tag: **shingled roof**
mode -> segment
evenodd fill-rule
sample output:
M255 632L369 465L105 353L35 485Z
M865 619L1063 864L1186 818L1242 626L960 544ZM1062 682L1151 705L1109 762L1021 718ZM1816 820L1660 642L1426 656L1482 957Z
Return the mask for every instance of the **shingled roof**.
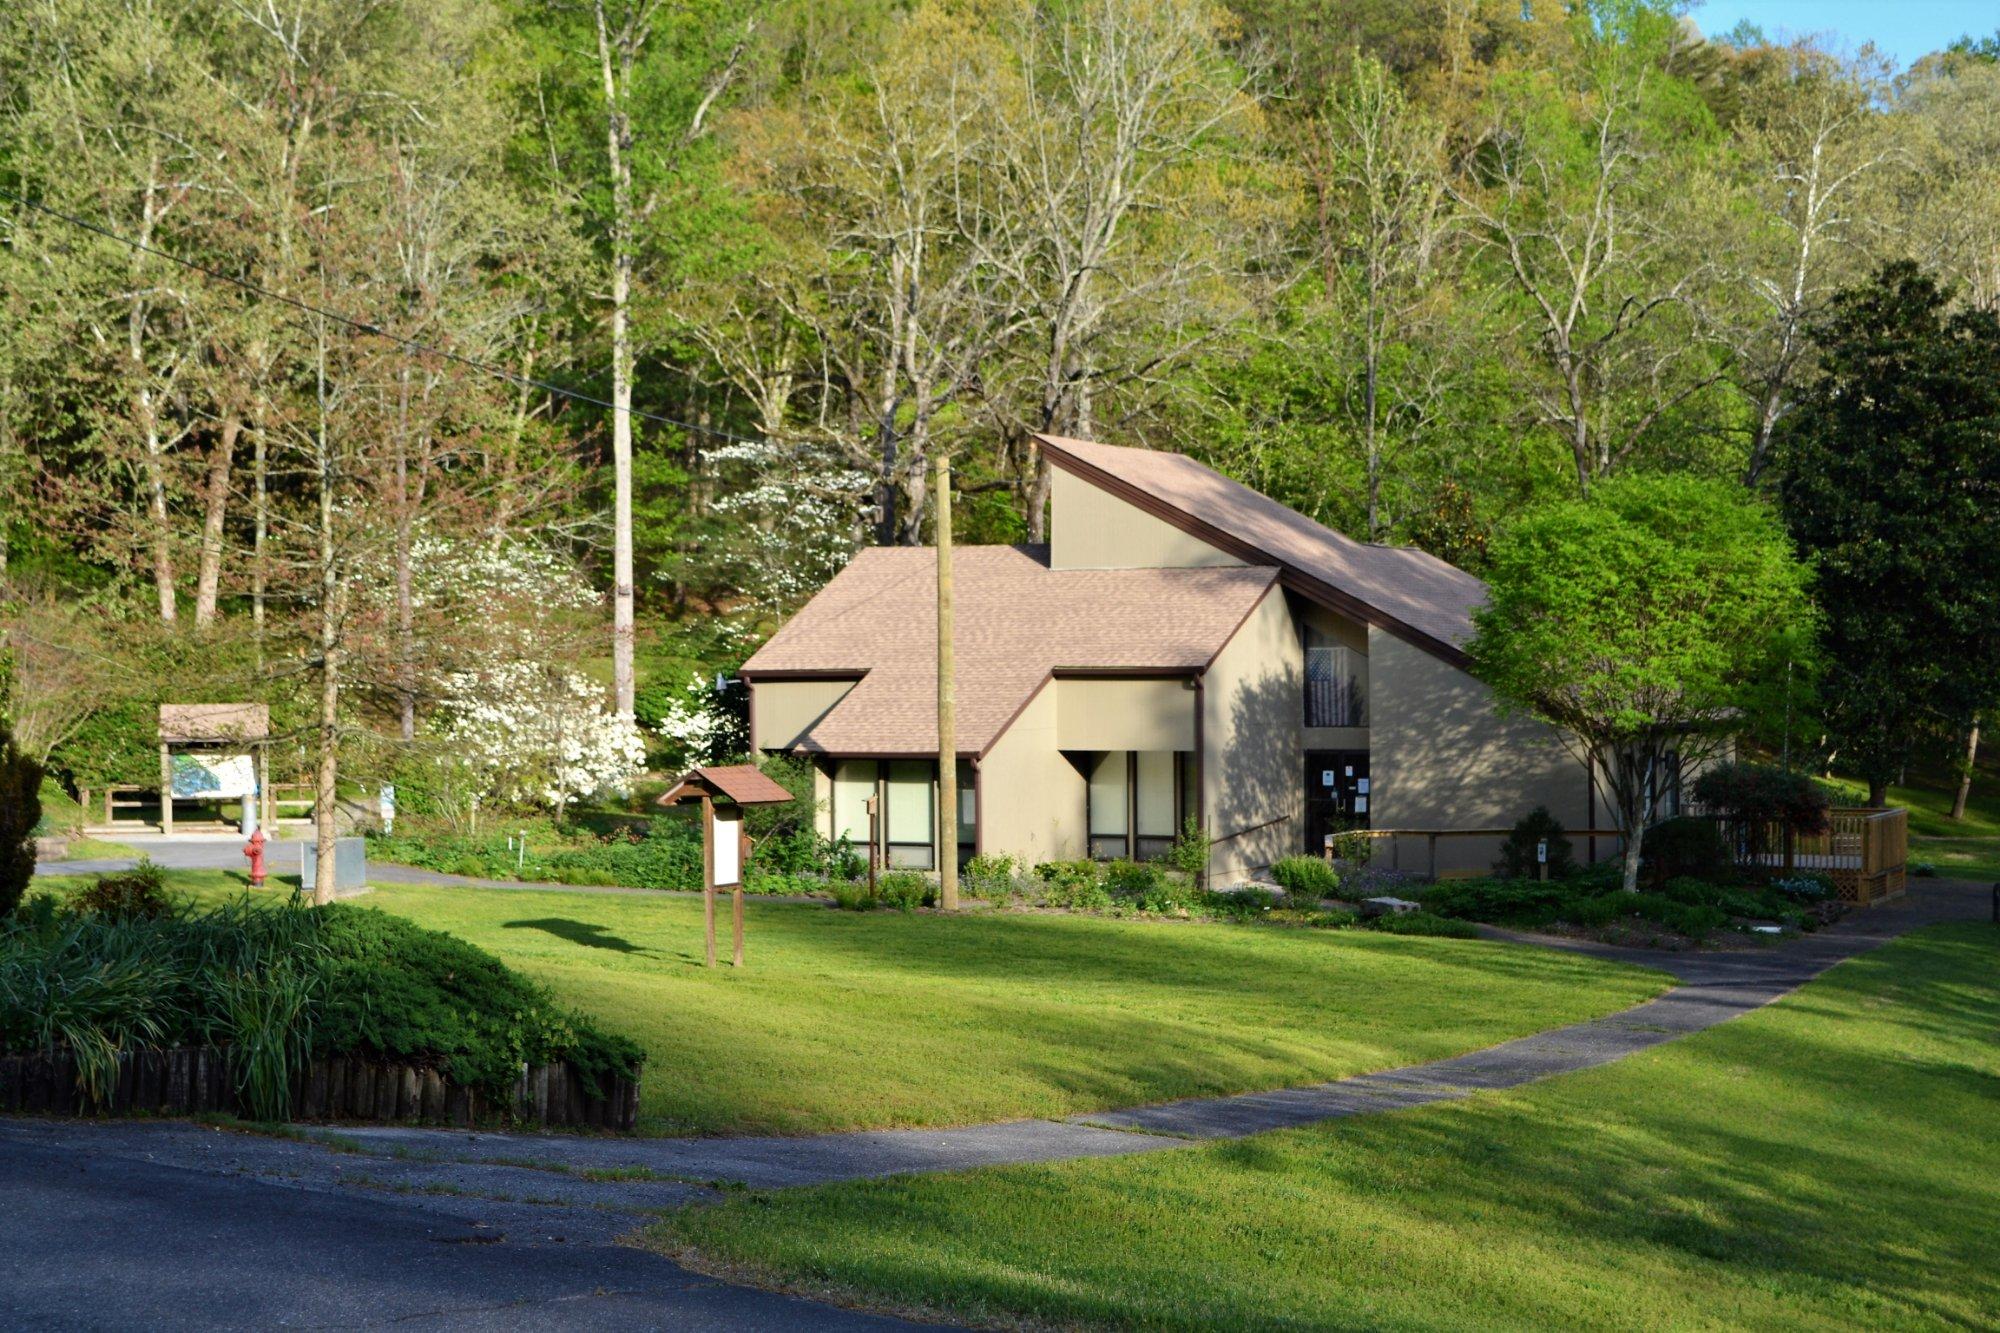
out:
M957 738L960 753L983 754L1045 681L1066 669L1162 672L1199 672L1220 651L1277 579L1275 568L1053 570L1041 546L972 546L954 551ZM851 671L859 681L804 737L798 748L811 754L884 755L936 753L936 568L932 548L865 548L746 663L742 674L753 681L795 675L838 676Z
M1181 454L1049 436L1040 437L1050 462L1253 565L1278 565L1286 586L1408 639L1461 666L1473 631L1472 612L1486 600L1483 581L1419 549L1362 543L1335 531Z

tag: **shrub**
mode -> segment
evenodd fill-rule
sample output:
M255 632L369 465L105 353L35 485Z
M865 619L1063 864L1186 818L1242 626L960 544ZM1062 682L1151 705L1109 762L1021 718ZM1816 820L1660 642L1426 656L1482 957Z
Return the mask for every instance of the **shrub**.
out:
M76 911L109 918L129 918L154 919L167 915L172 909L172 901L166 892L163 870L144 856L130 871L97 877L96 882L71 899Z
M1309 914L1305 923L1308 927L1327 929L1343 929L1355 927L1361 920L1357 913L1344 909L1323 909Z
M1453 938L1478 938L1477 928L1469 921L1447 918L1424 910L1405 913L1388 913L1362 922L1368 929L1395 935L1430 936Z
M1164 858L1167 865L1197 881L1208 869L1211 851L1211 839L1194 816L1189 814L1184 821L1180 831Z
M1282 858L1271 866L1272 880L1286 891L1287 896L1295 905L1312 906L1337 892L1340 884L1339 876L1330 864L1317 857L1299 855Z
M1017 859L1010 855L981 854L968 859L962 874L962 881L967 891L973 895L991 901L1003 901L1016 895L1019 889L1016 883Z
M567 1060L594 1094L607 1078L635 1073L645 1055L633 1041L606 1033L556 1003L547 991L474 945L381 911L336 905L314 910L321 917L320 940L326 951L325 994L311 1036L315 1053L356 1053L439 1067L444 1074L494 1097L505 1096L522 1064Z
M41 819L40 789L43 777L43 768L18 750L5 717L0 717L0 918L14 911L28 887L35 869L34 831Z
M1659 886L1672 879L1687 877L1714 879L1728 874L1733 866L1729 850L1713 821L1695 816L1684 816L1667 820L1646 831L1642 844L1642 873L1650 885Z
M933 906L937 903L938 888L924 875L915 871L899 870L880 875L877 886L877 897L881 904L907 912L921 906Z
M1815 874L1796 874L1774 880L1770 886L1772 891L1790 900L1809 903L1827 900L1833 896L1834 888L1830 878Z
M1260 919L1270 914L1274 906L1274 896L1261 887L1246 886L1232 891L1210 890L1198 895L1195 904L1203 914L1216 920L1245 921Z
M1354 828L1332 835L1330 854L1334 862L1356 869L1368 866L1373 856L1376 842L1365 829Z
M1546 877L1553 879L1566 877L1576 872L1572 844L1565 834L1564 827L1545 806L1539 806L1516 822L1501 847L1499 859L1494 864L1495 872L1505 878L1542 878L1544 865L1538 858L1539 844L1547 842Z
M1825 787L1809 776L1772 765L1741 762L1719 764L1702 772L1693 783L1693 798L1703 808L1746 830L1757 846L1752 849L1759 852L1775 850L1761 846L1762 831L1773 826L1801 836L1816 836L1827 831L1831 798Z
M864 881L835 881L829 886L835 906L840 910L859 911L871 910L879 905L879 900L872 888Z
M319 909L255 904L246 898L206 912L176 906L158 916L113 915L61 907L45 896L0 929L0 1052L67 1050L76 1060L87 1095L102 1102L122 1051L193 1044L226 1047L234 1054L234 1073L254 1115L279 1119L288 1113L291 1086L309 1054L350 1055L431 1066L493 1097L505 1096L522 1062L567 1060L594 1092L606 1077L634 1073L644 1056L632 1042L605 1033L556 1004L546 991L471 944L384 913L339 904Z
M1499 924L1536 925L1555 920L1568 902L1593 896L1569 882L1564 883L1523 880L1470 879L1438 883L1420 891L1420 901L1426 910L1442 916Z
M1908 873L1913 876L1923 878L1936 877L1939 873L1936 865L1930 861L1911 861L1908 866Z
M1035 868L1036 877L1043 881L1042 901L1046 906L1078 910L1101 910L1111 905L1111 896L1102 883L1100 867L1094 861L1040 862Z
M1167 874L1154 864L1121 860L1110 863L1105 872L1105 888L1114 898L1126 902L1141 911L1161 914L1178 913L1193 906L1197 896L1194 887L1185 881Z

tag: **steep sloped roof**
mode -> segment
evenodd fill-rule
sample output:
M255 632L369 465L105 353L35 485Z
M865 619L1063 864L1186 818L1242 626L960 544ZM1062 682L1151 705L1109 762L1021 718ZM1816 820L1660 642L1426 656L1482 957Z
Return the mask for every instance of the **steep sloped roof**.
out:
M1471 613L1486 600L1483 581L1419 549L1359 543L1181 454L1049 436L1038 437L1051 462L1250 563L1279 566L1285 585L1393 632L1460 664L1473 632Z
M1066 670L1192 672L1204 669L1275 583L1275 568L1052 570L1044 546L972 546L954 551L957 742L960 753L984 753L1051 674ZM922 755L936 750L936 562L932 548L865 548L744 665L748 679L852 673L860 680L808 733L798 748L807 752L853 755Z

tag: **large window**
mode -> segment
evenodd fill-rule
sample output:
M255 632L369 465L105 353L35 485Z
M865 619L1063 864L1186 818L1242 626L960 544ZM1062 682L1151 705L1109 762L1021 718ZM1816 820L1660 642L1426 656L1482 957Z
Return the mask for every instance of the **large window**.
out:
M840 760L834 767L832 781L831 824L835 837L845 837L854 848L866 855L870 845L871 833L867 802L876 799L880 819L875 838L878 864L886 868L936 870L937 766L933 760L912 760ZM960 863L971 856L976 846L978 810L974 771L970 762L958 762L958 834Z
M1183 821L1198 805L1198 779L1191 753L1175 751L1114 751L1094 755L1087 779L1089 854L1096 859L1155 859L1166 855Z
M1308 626L1305 631L1305 725L1309 727L1361 727L1366 725L1366 656Z
M921 760L895 760L885 764L886 816L884 835L886 864L892 868L929 870L935 868L934 846L935 842L934 819L936 797L933 762Z

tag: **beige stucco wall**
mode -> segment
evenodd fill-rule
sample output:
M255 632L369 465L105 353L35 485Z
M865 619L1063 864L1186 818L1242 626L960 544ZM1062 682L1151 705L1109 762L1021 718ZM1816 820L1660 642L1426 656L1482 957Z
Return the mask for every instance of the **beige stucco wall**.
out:
M830 773L820 764L815 764L813 772L814 826L821 836L831 839L833 835L831 802L832 784Z
M755 731L752 748L763 750L790 748L853 687L854 680L770 680L751 682Z
M1242 565L1242 561L1057 467L1052 478L1051 568L1061 569L1112 568L1168 568Z
M1079 859L1085 856L1086 780L1062 754L1058 744L1059 711L1057 682L1045 684L979 763L981 845L987 852L1015 854L1030 866L1039 861Z
M1371 825L1376 828L1506 828L1539 804L1547 806L1568 829L1588 828L1587 786L1582 768L1546 726L1528 719L1499 717L1489 688L1468 674L1382 630L1370 630ZM1439 873L1487 870L1497 854L1498 838L1440 839L1438 857ZM1421 873L1428 868L1425 840L1408 838L1401 847L1381 849L1380 865L1399 858L1401 867ZM1588 846L1578 838L1576 855L1584 860Z
M1193 750L1195 746L1195 713L1197 694L1182 679L1113 679L1061 678L1052 683L1057 701L1057 744L1060 749L1078 751L1135 750Z
M1211 881L1224 886L1260 870L1300 847L1303 773L1300 756L1303 674L1303 656L1298 630L1282 590L1272 589L1208 669L1204 679L1202 780L1205 820L1212 840Z

